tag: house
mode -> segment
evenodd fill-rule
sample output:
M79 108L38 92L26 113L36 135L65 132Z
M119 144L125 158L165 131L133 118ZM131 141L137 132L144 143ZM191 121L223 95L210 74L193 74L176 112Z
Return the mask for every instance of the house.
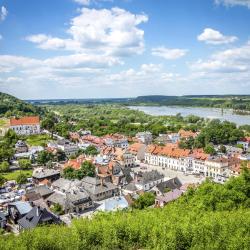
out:
M15 152L18 153L23 153L28 152L28 148L27 144L23 141L22 140L18 140L16 144L15 145Z
M28 117L23 117L19 119L13 118L10 119L10 128L14 130L18 135L27 135L36 134L40 134L40 120L39 116L30 116Z
M180 135L177 133L171 133L169 134L168 135L168 136L171 141L171 143L177 143L180 139Z
M250 145L250 137L246 137L244 138L242 140L238 141L237 140L237 144L239 144L243 146L243 149L245 152L249 150L248 149Z
M178 133L179 137L183 139L187 139L191 137L194 138L198 136L198 133L196 132L192 132L194 131L188 130L180 129Z
M43 208L35 206L22 218L18 220L19 231L27 229L31 229L41 225L59 224L63 223L62 222L59 217L49 211L45 208Z
M111 134L113 135L108 135L103 138L104 140L105 145L111 147L115 147L125 149L127 149L129 145L128 143L128 139L122 135L116 134Z
M191 168L193 173L197 174L201 174L204 175L205 171L205 162L210 156L209 154L203 153L205 152L201 149L195 149L197 150L193 150L190 156L192 159L192 166Z
M69 157L76 154L77 153L79 149L78 145L75 144L70 142L69 140L61 139L63 140L58 140L57 143L57 148L58 148L65 152L66 156Z
M50 196L46 199L47 203L49 207L53 206L57 204L61 205L61 206L65 213L74 213L72 212L80 213L87 209L92 208L94 205L89 195L85 190L81 189L74 188L74 189L69 190L62 192L64 191L57 191L57 190Z
M7 219L5 214L0 211L0 229L4 229L6 227L7 223Z
M98 179L94 177L84 177L82 180L82 185L83 189L87 191L93 201L99 201L105 199L110 198L119 194L119 188L110 182L105 182L104 179Z
M144 132L138 132L136 135L137 140L142 143L147 145L151 144L153 139L152 134L151 132L146 131Z
M205 173L204 173L206 177L210 177L216 180L220 181L220 179L224 179L224 177L227 177L228 173L228 169L229 163L228 159L223 157L210 157L209 159L205 161Z
M164 175L155 170L151 170L153 171L145 172L140 171L138 172L132 173L134 180L135 186L140 190L148 191L156 185L160 183L164 180Z
M179 198L183 193L182 191L178 189L175 189L163 195L159 196L158 195L155 199L155 206L158 207L164 207L166 204Z
M146 150L145 157L145 163L156 166L159 166L163 168L167 168L179 171L181 171L185 172L192 169L192 158L190 157L191 151L192 150L186 149L182 149L178 148L176 144L168 144L164 146L153 145L149 145Z
M182 184L178 177L177 177L170 179L166 181L164 181L156 185L152 190L155 191L157 196L159 196L163 195L168 192L171 191L175 190L176 189L180 189L182 186Z
M171 138L170 138L168 134L159 134L159 135L155 140L156 143L159 144L165 144L163 145L170 143L172 143L173 142ZM175 143L177 142L176 140Z
M60 178L60 172L59 170L51 169L38 168L34 170L32 175L33 181L37 184L45 180L52 182Z
M141 143L135 143L129 146L129 150L135 157L135 161L141 162L144 161L145 157L146 145Z
M48 198L54 191L51 189L46 185L38 185L30 190L29 189L23 197L23 200L32 202L41 198L44 199Z
M95 210L98 211L109 212L114 211L121 210L125 209L129 207L129 205L125 197L123 196L117 196L119 197L115 197L107 199L101 202L101 205Z
M30 212L32 208L29 202L21 201L16 201L18 202L9 203L7 208L10 219L14 221L14 223L15 223L29 212Z

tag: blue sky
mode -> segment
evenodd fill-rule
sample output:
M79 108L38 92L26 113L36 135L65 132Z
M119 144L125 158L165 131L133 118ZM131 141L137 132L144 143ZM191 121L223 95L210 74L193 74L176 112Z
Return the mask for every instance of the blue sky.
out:
M125 97L155 94L175 95L194 94L250 94L250 0L112 0L45 0L41 1L27 0L0 0L0 91L6 92L23 99L66 98Z

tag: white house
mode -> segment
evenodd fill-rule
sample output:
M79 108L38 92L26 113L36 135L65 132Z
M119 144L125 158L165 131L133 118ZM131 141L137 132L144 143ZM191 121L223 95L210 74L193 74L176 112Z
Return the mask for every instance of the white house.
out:
M16 134L21 135L27 135L36 134L40 134L40 120L39 116L32 116L28 117L23 117L19 119L13 118L10 119L10 128L14 130Z

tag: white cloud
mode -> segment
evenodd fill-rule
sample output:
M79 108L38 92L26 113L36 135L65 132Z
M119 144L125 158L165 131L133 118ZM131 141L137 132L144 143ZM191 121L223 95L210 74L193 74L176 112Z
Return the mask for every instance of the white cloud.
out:
M243 6L250 8L250 0L215 0L215 3L218 4L223 4L223 5L231 7L236 5Z
M0 35L0 40L4 39L3 38L1 34Z
M90 5L90 2L92 1L88 0L74 0L74 2L75 2L82 5Z
M191 65L191 69L196 70L194 71L213 72L228 73L232 73L239 72L237 73L246 72L250 72L250 42L249 40L246 44L240 47L237 47L230 49L225 50L212 54L209 59L205 61L203 60L199 60L195 63Z
M0 21L4 21L7 16L8 12L6 8L3 6L2 6L0 10Z
M156 47L158 48L153 48L151 53L155 56L162 57L167 60L172 60L177 59L181 57L185 56L188 51L189 50L183 49L171 49L163 47Z
M26 37L27 40L37 44L39 48L46 49L61 49L89 53L97 53L120 56L125 56L133 54L139 54L143 52L144 48L144 31L136 26L142 23L147 22L148 18L145 14L136 15L119 8L112 8L111 10L105 9L95 9L81 8L81 14L71 20L71 25L67 32L70 38L66 39L49 36L44 34L39 34Z
M235 36L226 36L219 32L219 31L209 28L205 28L201 34L197 36L197 38L199 41L203 41L208 44L218 45L222 44L226 44L235 42L238 38Z

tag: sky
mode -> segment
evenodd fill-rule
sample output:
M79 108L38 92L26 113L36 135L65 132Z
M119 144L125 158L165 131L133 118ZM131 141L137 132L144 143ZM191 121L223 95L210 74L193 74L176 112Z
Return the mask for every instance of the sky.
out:
M0 0L0 91L10 94L22 99L89 98L132 97L144 95L250 94L250 0L45 0L41 1L29 0Z

